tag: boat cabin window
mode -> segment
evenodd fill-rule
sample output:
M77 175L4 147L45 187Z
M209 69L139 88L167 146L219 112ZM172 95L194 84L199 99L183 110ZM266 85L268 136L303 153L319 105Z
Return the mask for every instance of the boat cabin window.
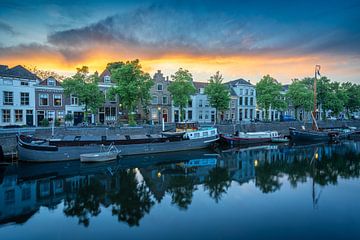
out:
M211 133L211 135L215 135L215 130L212 130Z
M82 136L75 136L74 141L80 141L81 137Z
M199 136L200 138L200 133L194 133L194 137L198 138Z
M203 132L203 136L206 137L208 136L208 132Z

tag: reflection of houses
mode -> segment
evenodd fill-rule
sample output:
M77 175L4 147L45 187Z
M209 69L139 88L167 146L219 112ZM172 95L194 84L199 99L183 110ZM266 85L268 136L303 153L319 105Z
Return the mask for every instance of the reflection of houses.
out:
M60 123L64 121L65 106L65 102L63 89L58 81L54 77L49 77L36 85L35 94L36 121L36 125L39 126L41 125L41 121L45 118L57 119Z
M150 90L151 99L149 107L150 120L157 123L161 122L161 119L164 119L164 122L171 122L172 120L170 113L171 113L171 96L169 90L168 92L168 87L170 83L169 79L168 77L164 77L160 70L159 70L155 73L153 78L154 84Z
M8 68L8 66L0 65L0 101L1 111L0 126L13 125L28 125L30 126L35 125L35 86L40 80L38 77L23 67L19 65L12 68Z

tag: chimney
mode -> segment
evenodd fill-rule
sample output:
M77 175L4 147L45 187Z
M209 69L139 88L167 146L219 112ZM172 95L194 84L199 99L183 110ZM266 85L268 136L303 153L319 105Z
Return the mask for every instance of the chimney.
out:
M4 71L8 70L8 66L6 65L0 65L0 72L4 72Z

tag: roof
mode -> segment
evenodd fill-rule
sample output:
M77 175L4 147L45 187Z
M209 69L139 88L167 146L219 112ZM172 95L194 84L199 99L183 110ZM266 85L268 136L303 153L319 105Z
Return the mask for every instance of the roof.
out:
M196 82L194 81L193 83L196 89L204 88L209 84L206 82Z
M48 80L51 79L55 80L56 84L56 86L61 86L60 82L56 79L53 77L51 76L46 79L40 82L39 85L48 86Z
M5 77L18 78L22 79L35 80L41 80L40 78L22 66L20 65L18 65L12 68L9 68L5 65L0 65L0 76Z
M233 88L229 88L230 90L230 95L233 96L237 96L237 95Z
M235 85L239 84L253 86L250 82L250 80L244 80L246 79L238 78L240 79L233 80L226 83L227 84L231 85Z
M110 71L106 68L100 75L99 77L102 79L105 77L103 76L110 76L111 75Z

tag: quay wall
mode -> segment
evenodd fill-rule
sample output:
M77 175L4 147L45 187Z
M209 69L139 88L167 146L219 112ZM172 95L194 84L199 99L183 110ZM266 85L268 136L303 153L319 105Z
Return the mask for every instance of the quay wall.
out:
M67 135L77 136L82 136L86 135L97 136L126 135L141 134L155 134L161 132L161 126L158 125L154 126L128 127L55 127L54 136L60 138ZM277 131L284 135L289 135L289 127L301 128L304 124L306 128L311 128L311 123L295 122L271 122L267 123L259 122L257 123L238 124L216 125L220 133L233 133L236 131L244 131L248 132L257 131ZM51 128L32 128L30 129L0 129L0 145L2 146L4 153L10 153L16 151L16 134L19 133L31 134L37 137L43 138L47 138L51 137ZM318 122L319 127L332 127L353 126L360 129L360 121L324 121ZM175 124L167 124L165 128L168 129L175 129Z

